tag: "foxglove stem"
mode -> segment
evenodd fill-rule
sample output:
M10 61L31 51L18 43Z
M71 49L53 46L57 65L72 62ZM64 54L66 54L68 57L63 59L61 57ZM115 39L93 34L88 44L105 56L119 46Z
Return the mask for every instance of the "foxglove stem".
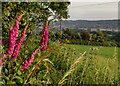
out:
M45 27L41 36L41 43L42 49L40 50L45 51L47 48L48 39L49 31L48 33L49 27L48 26L48 22L47 22Z
M10 31L9 43L8 54L10 57L12 56L16 42L18 35L19 23L23 15L19 15L21 16L18 16L15 22L14 29L11 25L9 29Z
M15 60L17 58L18 54L18 53L23 42L26 36L25 32L26 34L26 30L28 26L28 24L27 24L22 33L20 40L18 41L13 54L13 60Z

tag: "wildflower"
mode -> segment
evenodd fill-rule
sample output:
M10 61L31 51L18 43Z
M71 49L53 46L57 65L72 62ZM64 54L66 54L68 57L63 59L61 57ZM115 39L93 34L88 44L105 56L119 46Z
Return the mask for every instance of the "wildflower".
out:
M33 52L28 60L27 59L21 67L21 70L27 69L33 61L34 59L35 52Z
M42 35L41 36L41 43L42 49L41 50L45 51L47 49L48 37L49 34L48 29L48 22L47 22L44 30L43 31Z
M6 58L6 54L3 54L3 58Z
M13 51L15 46L16 38L15 34L17 33L13 30L15 29L11 29L14 27L10 26L10 31L9 44L8 55L11 56L12 56Z
M13 58L15 61L16 57L17 59L18 53L23 42L26 36L25 32L26 34L26 30L28 26L27 24L23 32L22 33L20 40L18 41L14 51L13 54Z
M41 43L42 49L40 49L45 51L47 47L48 39L48 22L47 22L45 27L41 36ZM34 60L34 56L36 53L38 49L34 51L29 58L30 59L27 59L21 67L22 72L23 70L28 68L33 61Z
M17 37L18 37L18 33L19 25L19 21L21 20L22 16L21 14L20 16L18 16L15 22L14 29L11 25L9 29L10 31L9 43L8 54L10 56L12 56L14 49Z

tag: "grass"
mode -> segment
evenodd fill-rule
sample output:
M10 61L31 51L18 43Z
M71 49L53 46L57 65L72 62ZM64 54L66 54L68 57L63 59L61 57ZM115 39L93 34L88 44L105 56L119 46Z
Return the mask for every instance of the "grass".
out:
M113 47L109 47L93 46L74 45L67 45L63 47L62 47L59 52L57 56L55 58L58 62L58 64L56 63L56 70L59 71L59 75L56 74L58 79L58 82L64 84L83 84L117 84L119 83L118 71L118 67L117 48ZM87 52L81 59L81 55L86 51ZM74 65L74 67L71 66ZM60 66L60 70L59 68ZM52 77L52 74L51 75ZM57 79L56 80L57 82Z
M34 84L46 85L50 84L57 85L57 84L64 85L73 85L75 86L79 84L81 86L84 84L84 86L88 86L88 84L108 84L115 85L119 83L120 83L119 79L120 77L119 75L118 77L118 61L119 61L117 57L119 56L118 53L118 49L120 49L120 48L112 47L93 46L74 45L68 44L63 44L58 41L54 42L49 43L47 51L42 53L41 55L41 57L45 58L41 61L41 65L36 65L37 68L34 73L32 72L31 73L32 67L30 67L35 65L33 64L32 63L28 70L27 69L23 75L23 73L20 75L18 76L22 79L26 80L26 79L29 73L30 75L33 73L33 76L25 83ZM36 58L34 63L36 63L38 59L35 57ZM11 70L12 71L13 71L12 67ZM45 57L42 57L44 56L45 54ZM47 54L48 57L46 57ZM4 73L7 74L7 72ZM10 66L11 68L11 63ZM39 56L39 53L38 54Z
M118 52L118 48L114 47L108 47L98 46L94 46L80 45L76 45L68 44L67 47L70 48L75 49L77 53L83 53L84 51L88 51L88 52L92 49L96 49L97 55L104 57L113 57L114 53L117 52ZM115 50L116 50L116 51L115 52Z
M118 52L118 48L112 47L93 46L91 46L75 45L71 45L69 44L64 47L59 51L60 57L58 56L59 57L55 59L59 59L61 66L60 64L61 68L60 71L59 71L60 75L64 77L59 77L59 74L57 77L61 79L59 80L63 83L61 84L118 84L119 80L118 73L118 57L117 59ZM79 59L85 50L87 53L80 59ZM74 65L73 69L72 67L71 69L71 65ZM65 72L60 72L61 70ZM67 54L67 55L64 54L68 53ZM61 55L62 54L64 55Z

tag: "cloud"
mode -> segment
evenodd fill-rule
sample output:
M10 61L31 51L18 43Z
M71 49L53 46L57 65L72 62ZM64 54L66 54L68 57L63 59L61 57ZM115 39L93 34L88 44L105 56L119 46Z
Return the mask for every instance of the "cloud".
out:
M84 2L85 3L81 2L74 2L70 5L72 6L69 6L69 13L71 17L70 19L75 19L75 20L79 19L92 20L90 19L98 20L113 19L117 19L118 17L118 3L117 2L111 3L104 3L92 2L94 3Z

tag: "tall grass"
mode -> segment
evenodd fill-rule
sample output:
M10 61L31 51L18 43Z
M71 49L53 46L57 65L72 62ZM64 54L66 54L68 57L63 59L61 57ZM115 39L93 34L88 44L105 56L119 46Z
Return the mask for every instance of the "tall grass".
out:
M119 61L117 57L118 57L118 50L116 47L111 49L111 48L107 51L107 47L103 48L105 47L89 46L85 46L71 45L61 44L59 41L53 42L50 41L48 46L48 50L47 51L42 53L43 54L38 53L38 59L35 59L34 63L29 68L29 70L26 70L24 74L23 74L19 71L16 70L17 74L16 72L17 76L23 77L19 79L18 78L16 79L20 81L20 83L24 83L22 82L25 81L24 84L31 84L36 85L34 84L45 85L51 84L56 85L56 84L63 85L81 85L96 84L94 85L103 84L109 84L114 85L120 83L118 73L118 61ZM104 52L104 53L99 54L101 53L99 52L103 52L101 49L105 51ZM112 52L112 54L108 55L109 52ZM5 75L7 73L6 69L5 71ZM106 50L107 52L107 54L106 55L105 52ZM34 70L34 65L36 64L35 68ZM11 68L12 72L14 72L12 68ZM38 61L39 64L35 63ZM13 64L10 64L11 67ZM32 72L33 69L34 71ZM6 80L8 79L3 79ZM113 50L111 51L109 50ZM10 72L9 70L8 72ZM4 82L6 82L5 80ZM11 76L10 77L11 79Z
M78 84L117 84L119 82L118 77L118 61L117 57L116 48L112 48L114 49L114 55L109 58L104 57L99 55L99 48L94 47L89 49L86 53L87 54L82 53L78 53L75 48L70 48L67 46L63 46L65 47L61 47L56 55L56 57L54 54L54 58L51 59L52 61L55 65L54 68L56 69L55 73L54 70L51 74L51 76L53 84L73 84L71 85Z

